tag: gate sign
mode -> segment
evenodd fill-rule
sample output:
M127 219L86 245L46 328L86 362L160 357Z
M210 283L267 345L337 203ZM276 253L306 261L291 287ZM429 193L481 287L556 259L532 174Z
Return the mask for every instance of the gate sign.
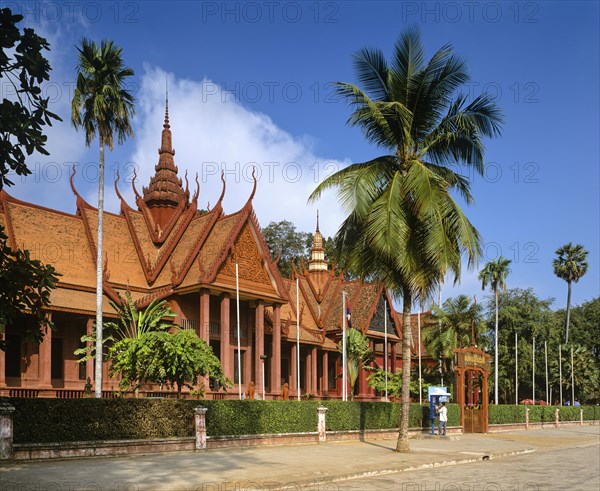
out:
M457 354L456 366L461 368L470 367L475 367L490 372L490 355L476 348L464 348L455 350L456 356Z

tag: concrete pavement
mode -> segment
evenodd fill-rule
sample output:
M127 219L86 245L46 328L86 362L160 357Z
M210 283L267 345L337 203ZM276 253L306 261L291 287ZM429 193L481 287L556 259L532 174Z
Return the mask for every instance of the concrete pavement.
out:
M270 489L344 489L344 480L440 466L461 464L519 454L559 448L566 449L600 444L600 426L573 426L567 427L491 434L411 439L411 454L394 453L395 440L372 440L286 446L252 447L191 452L181 452L123 457L75 459L34 462L17 462L0 464L0 491L57 490L101 490L124 491L151 490L193 490L212 491Z

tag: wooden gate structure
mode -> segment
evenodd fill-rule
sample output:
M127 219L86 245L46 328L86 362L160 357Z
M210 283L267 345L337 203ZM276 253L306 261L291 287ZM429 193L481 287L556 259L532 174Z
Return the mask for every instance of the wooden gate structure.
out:
M464 433L486 433L488 429L488 378L490 371L490 363L491 355L474 346L464 348L455 349L456 393L456 401L459 405L461 410L461 424Z

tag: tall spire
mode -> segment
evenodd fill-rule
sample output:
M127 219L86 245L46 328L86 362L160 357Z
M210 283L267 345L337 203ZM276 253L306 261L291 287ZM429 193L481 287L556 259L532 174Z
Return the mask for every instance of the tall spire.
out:
M316 228L313 240L313 246L311 249L311 258L309 261L309 272L318 271L328 271L328 263L325 259L325 250L323 246L323 237L319 229L319 213L317 209L317 221Z
M187 203L189 199L189 194L182 188L182 181L178 176L178 169L174 162L175 151L172 146L172 136L170 128L168 108L168 91L165 100L165 113L162 133L161 138L161 146L158 150L159 158L157 165L155 167L155 174L150 180L149 186L143 189L143 198L149 208L175 208L183 201ZM164 221L161 218L159 222Z

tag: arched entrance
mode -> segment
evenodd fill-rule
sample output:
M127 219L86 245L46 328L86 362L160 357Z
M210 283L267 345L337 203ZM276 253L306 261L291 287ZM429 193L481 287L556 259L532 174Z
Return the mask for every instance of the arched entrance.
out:
M456 392L456 401L459 405L461 410L461 424L464 433L486 433L488 429L488 378L490 371L490 355L478 348L472 346L467 348L460 348L455 350Z

